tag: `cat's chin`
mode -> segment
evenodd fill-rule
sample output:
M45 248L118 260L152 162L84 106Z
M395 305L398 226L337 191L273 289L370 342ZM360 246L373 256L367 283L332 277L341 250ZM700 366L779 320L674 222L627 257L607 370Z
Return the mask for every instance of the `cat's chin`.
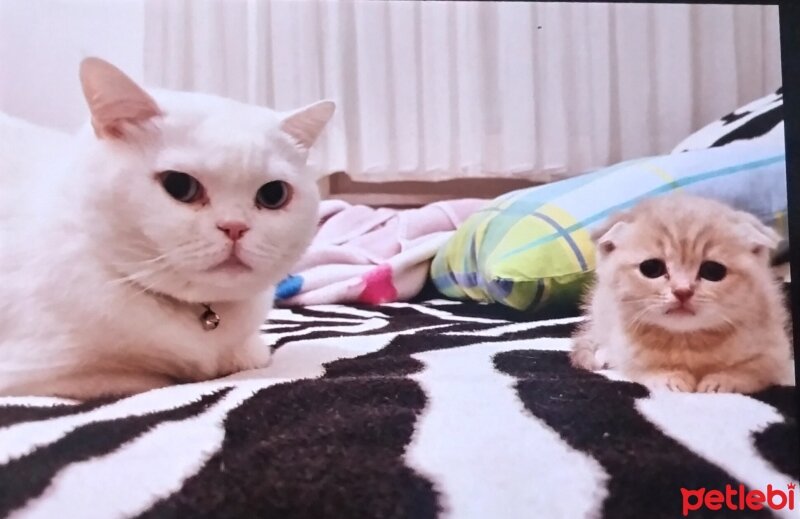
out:
M227 276L232 279L245 275L252 274L253 270L251 267L235 257L231 257L207 270L208 273L213 274Z
M717 329L717 323L708 316L695 311L693 312L682 312L672 311L663 314L650 323L669 332L678 333L686 333L706 331Z
M260 296L275 285L270 280L266 280L256 274L251 270L244 271L237 267L225 268L195 276L190 281L178 282L165 286L157 287L157 291L177 300L189 303L234 302L255 298Z

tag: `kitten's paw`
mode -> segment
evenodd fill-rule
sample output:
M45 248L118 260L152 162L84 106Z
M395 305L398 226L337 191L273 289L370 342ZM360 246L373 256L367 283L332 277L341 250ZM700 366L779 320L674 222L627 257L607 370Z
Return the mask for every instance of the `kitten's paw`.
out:
M594 342L583 336L578 336L573 339L573 349L569 352L569 356L571 363L574 367L591 371L595 371L606 368L607 364L604 353Z
M653 373L642 376L639 381L650 389L656 391L687 392L693 392L697 386L697 380L691 373L682 371L674 371L672 372L665 372Z
M723 373L713 373L706 376L701 380L696 391L704 393L753 393L765 388L766 385L746 374L722 372Z

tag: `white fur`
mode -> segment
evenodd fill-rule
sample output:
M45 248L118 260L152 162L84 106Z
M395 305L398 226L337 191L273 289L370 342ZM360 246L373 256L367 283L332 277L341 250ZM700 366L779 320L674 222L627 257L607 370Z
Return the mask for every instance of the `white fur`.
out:
M289 135L284 124L292 115L207 95L171 92L151 92L162 114L139 121L115 121L124 133L119 139L100 135L97 110L93 107L95 128L88 124L69 144L70 153L56 154L44 141L39 152L48 162L23 170L11 149L0 149L3 189L9 201L0 216L0 395L54 395L80 398L137 392L179 381L206 379L268 364L270 349L259 341L258 330L271 308L274 286L285 276L309 243L314 233L319 196L316 181L305 169L307 149L332 113L332 104L310 110L313 132ZM167 169L189 173L204 185L210 199L206 205L180 203L169 196L155 175ZM246 222L250 229L240 241L240 258L252 267L250 272L207 271L229 255L229 239L216 227L218 222L233 219ZM253 203L259 186L280 179L293 186L293 198L284 209L264 210ZM222 319L218 329L206 332L198 319L204 308L199 303L209 303Z

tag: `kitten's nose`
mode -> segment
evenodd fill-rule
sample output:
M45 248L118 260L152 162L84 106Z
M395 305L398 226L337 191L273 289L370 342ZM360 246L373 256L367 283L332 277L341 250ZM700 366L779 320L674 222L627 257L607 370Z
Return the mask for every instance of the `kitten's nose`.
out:
M250 228L244 222L238 221L225 221L217 224L217 228L225 233L231 240L236 241L242 237Z
M695 291L691 288L685 287L680 288L676 288L672 289L672 293L679 302L684 303L692 297Z

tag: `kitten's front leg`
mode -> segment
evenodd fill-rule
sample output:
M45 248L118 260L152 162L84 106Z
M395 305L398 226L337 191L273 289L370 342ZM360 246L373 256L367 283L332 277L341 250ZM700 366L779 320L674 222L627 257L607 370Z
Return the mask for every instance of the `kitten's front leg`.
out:
M780 385L791 383L793 368L792 363L787 356L777 355L773 352L768 352L746 362L731 365L706 375L701 379L698 388L698 392L711 393L755 393L773 385ZM780 350L789 350L788 344Z
M723 371L709 374L702 378L698 386L697 391L703 393L754 393L766 388L771 384L752 372L744 371Z
M669 371L659 371L647 372L634 377L633 380L642 384L654 391L694 392L697 386L697 380L692 374L687 371L675 370Z
M607 364L604 353L597 343L593 340L588 332L581 332L573 337L573 347L569 354L571 363L574 367L591 371L595 371L606 368Z

